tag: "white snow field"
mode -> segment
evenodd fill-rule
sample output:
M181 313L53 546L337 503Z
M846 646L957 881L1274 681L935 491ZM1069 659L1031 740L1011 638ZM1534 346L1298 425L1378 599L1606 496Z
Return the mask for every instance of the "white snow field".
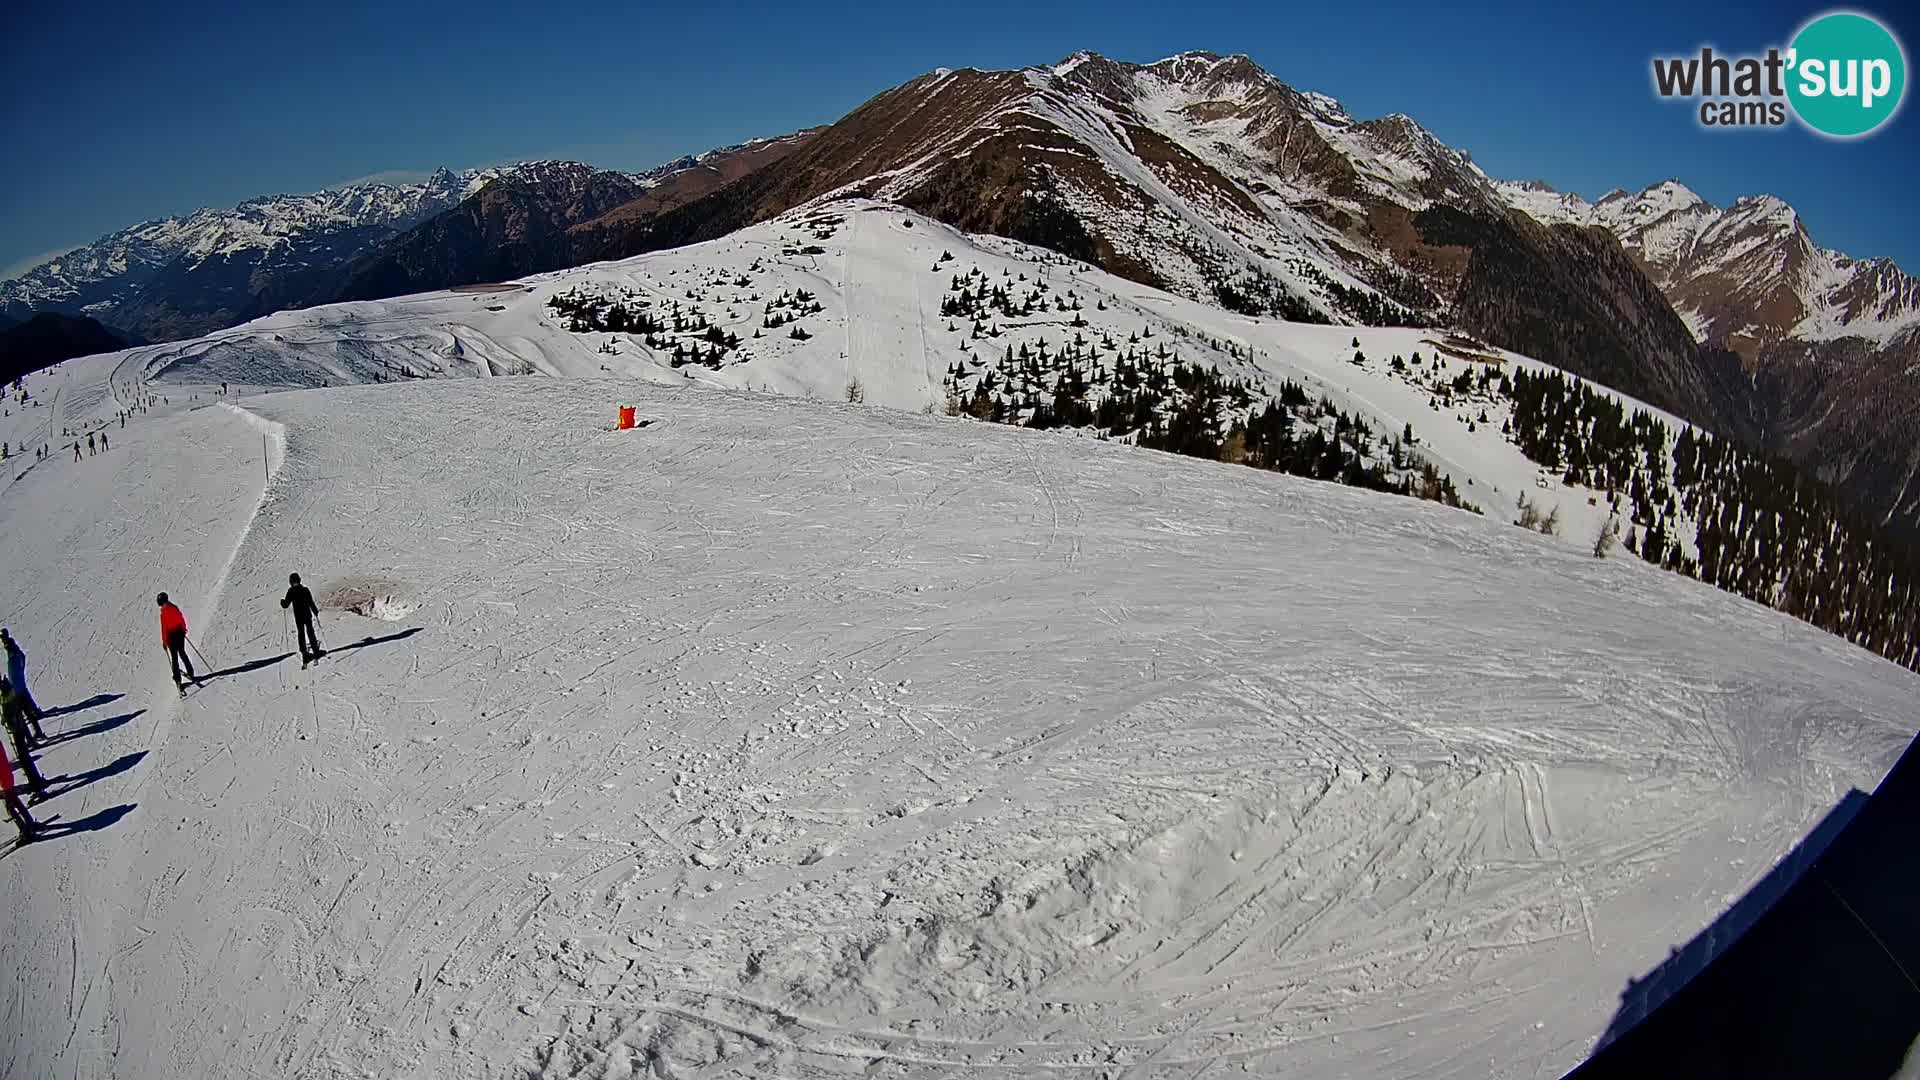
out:
M239 409L170 385L170 407L136 415L103 458L55 457L16 473L0 497L0 616L28 648L33 692L55 715L53 838L0 857L2 1073L9 1078L968 1076L1550 1077L1583 1057L1627 986L1703 928L1851 787L1871 788L1914 732L1915 675L1784 616L1629 558L1602 560L1489 516L1054 433L716 388L534 377L427 381L244 397ZM9 410L8 436L112 412L150 351L71 363L28 380L44 407ZM168 682L151 598L164 588L182 604L208 660L231 672L181 700ZM322 598L326 660L303 672L275 601L296 569ZM647 427L610 431L617 402L637 400Z

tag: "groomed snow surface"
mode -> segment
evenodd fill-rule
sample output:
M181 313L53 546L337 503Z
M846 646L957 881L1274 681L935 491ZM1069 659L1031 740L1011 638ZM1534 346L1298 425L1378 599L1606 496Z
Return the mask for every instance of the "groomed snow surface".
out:
M106 456L33 464L0 493L4 618L29 651L32 686L59 741L44 753L55 837L0 858L7 1077L1438 1076L1551 1077L1583 1057L1627 986L1713 919L1850 787L1870 788L1913 733L1914 675L1788 618L1628 558L1601 560L1491 517L1054 433L716 388L536 378L431 381L243 397L243 413L175 384L169 407L137 415ZM109 415L131 382L123 357L29 379L45 407L10 410L10 439L52 416ZM180 601L218 678L181 701L167 681L151 597L163 588ZM303 672L275 601L296 569L322 598L328 658ZM635 399L647 427L613 432L614 405Z

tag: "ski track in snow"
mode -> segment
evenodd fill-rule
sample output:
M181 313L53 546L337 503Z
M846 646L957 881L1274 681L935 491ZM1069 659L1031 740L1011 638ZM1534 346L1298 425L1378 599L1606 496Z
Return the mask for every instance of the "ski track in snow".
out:
M199 643L221 656L217 622L208 619L260 493L260 474L230 470L231 459L250 454L253 434L241 425L164 411L128 429L106 426L119 448L78 465L59 455L23 469L5 493L4 529L9 593L5 617L27 637L29 683L44 708L57 709L108 694L115 699L49 723L80 735L58 740L39 759L58 796L34 811L57 828L97 828L51 841L58 855L34 871L8 875L10 973L8 1014L21 1038L6 1075L108 1075L120 1042L107 1013L115 994L109 947L137 948L149 928L126 926L119 898L150 883L125 876L132 855L129 824L120 817L149 799L153 759L167 748L181 705L172 691L150 692L167 679L152 595L166 589L182 603ZM46 417L24 415L6 433L39 428L54 432L132 400L117 367L69 367L80 379L36 375ZM17 864L40 858L44 848L12 852Z
M52 721L61 732L135 715L47 751L48 772L77 773L145 751L131 766L46 803L67 823L132 803L110 826L9 853L0 866L10 965L1 1017L22 1035L5 1076L1193 1076L1213 1070L1361 1077L1557 1075L1604 1029L1622 988L1718 914L1850 786L1871 787L1911 734L1912 674L1772 612L1629 560L1600 561L1505 525L1425 504L1048 433L708 389L524 378L251 396L242 415L170 386L176 407L136 417L105 458L40 464L1 496L8 620L31 652L35 694L51 708L109 691L126 697ZM174 700L152 626L156 587L183 600L201 646L224 667L292 653L277 599L294 568L323 596L351 584L395 621L327 610L320 631L332 654L309 672L285 658ZM32 388L111 413L115 366L70 364ZM262 494L261 423L282 425L279 467ZM649 428L611 432L612 403L637 396Z

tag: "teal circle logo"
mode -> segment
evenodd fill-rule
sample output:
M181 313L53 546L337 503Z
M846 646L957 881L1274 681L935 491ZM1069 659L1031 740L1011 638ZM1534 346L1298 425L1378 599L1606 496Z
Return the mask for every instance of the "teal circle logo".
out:
M1850 12L1836 12L1817 17L1800 30L1791 43L1787 92L1794 111L1813 130L1832 137L1848 138L1867 134L1884 124L1898 109L1905 92L1906 61L1900 43L1884 25L1868 16Z

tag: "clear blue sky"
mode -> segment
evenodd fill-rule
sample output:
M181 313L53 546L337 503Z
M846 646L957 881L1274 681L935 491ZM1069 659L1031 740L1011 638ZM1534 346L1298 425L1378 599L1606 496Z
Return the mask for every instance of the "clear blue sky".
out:
M359 178L550 156L634 169L716 145L832 121L877 92L938 66L1015 67L1054 61L1080 48L1141 62L1189 49L1246 53L1290 85L1334 94L1358 117L1405 111L1499 177L1536 178L1589 196L1676 176L1716 203L1766 191L1796 204L1818 242L1859 256L1885 255L1920 273L1920 216L1915 210L1920 110L1911 104L1875 137L1851 143L1824 142L1801 131L1702 132L1686 107L1653 99L1648 59L1709 45L1734 52L1781 44L1821 6L1668 3L1614 6L1592 16L1522 4L1462 14L1432 1L1391 9L1358 4L1018 4L984 0L936 13L905 4L523 4L483 0L411 11L404 3L297 5L77 1L13 11L0 42L0 127L8 151L0 171L0 269L146 219L272 192L312 190ZM1920 19L1870 5L1860 8L1892 22L1912 55L1920 45Z

